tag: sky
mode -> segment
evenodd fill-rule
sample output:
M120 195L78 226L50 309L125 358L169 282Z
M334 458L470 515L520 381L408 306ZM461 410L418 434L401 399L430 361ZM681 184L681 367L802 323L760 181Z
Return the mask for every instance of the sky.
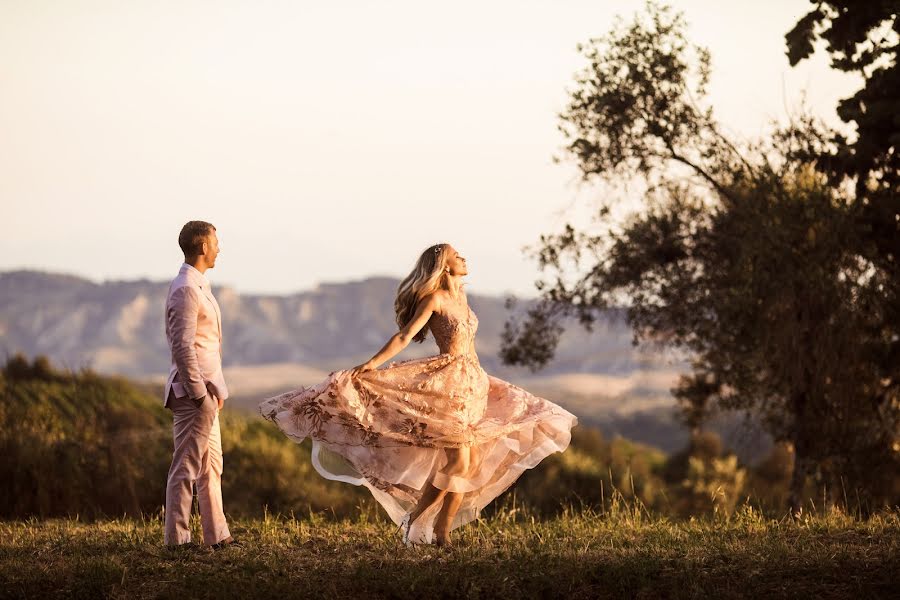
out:
M374 275L405 276L425 246L450 241L469 262L468 290L475 293L533 295L538 270L522 249L589 212L599 191L581 182L572 162L555 163L563 144L556 115L564 108L574 73L585 65L575 46L609 31L617 14L629 19L643 1L509 0L441 2L380 0L286 1L0 0L0 271L27 268L75 274L94 279L172 279L182 260L176 239L183 222L197 218L215 224L222 252L209 279L247 293L288 293ZM860 85L854 77L830 70L823 52L791 69L785 55L784 35L812 5L806 0L712 1L671 1L687 17L689 39L710 49L714 61L709 100L721 122L736 136L754 137L798 107L804 93L810 109L832 125L839 124L833 107Z

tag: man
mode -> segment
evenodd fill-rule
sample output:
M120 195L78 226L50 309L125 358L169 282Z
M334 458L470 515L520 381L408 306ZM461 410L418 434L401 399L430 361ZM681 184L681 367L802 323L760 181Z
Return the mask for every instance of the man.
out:
M204 221L190 221L182 228L178 241L185 259L177 276L170 285L165 307L165 331L173 360L164 393L165 406L173 412L174 453L167 480L165 520L165 544L172 548L188 545L191 541L189 522L193 497L192 486L196 484L204 543L216 549L239 543L232 538L224 515L221 488L221 476L223 467L221 437L218 415L228 394L222 370L222 338L220 309L204 273L215 266L219 248L215 227Z

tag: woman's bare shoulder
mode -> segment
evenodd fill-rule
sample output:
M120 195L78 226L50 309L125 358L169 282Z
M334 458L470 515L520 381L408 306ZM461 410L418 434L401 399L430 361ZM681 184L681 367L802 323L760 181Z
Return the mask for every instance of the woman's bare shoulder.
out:
M426 307L432 310L439 310L445 301L447 292L444 290L437 290L424 296L418 301L418 307Z

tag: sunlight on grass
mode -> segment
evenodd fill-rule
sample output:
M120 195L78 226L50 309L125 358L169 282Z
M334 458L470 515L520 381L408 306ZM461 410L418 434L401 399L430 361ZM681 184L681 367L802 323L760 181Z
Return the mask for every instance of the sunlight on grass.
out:
M549 597L586 597L632 595L690 597L699 595L736 596L853 594L871 596L885 595L895 586L900 562L900 511L884 512L862 522L839 511L802 516L799 520L765 518L747 503L730 516L677 521L651 514L638 503L614 495L606 511L568 510L553 520L543 520L511 501L491 517L455 531L455 548L446 551L432 546L403 548L396 527L376 513L364 513L356 520L333 520L316 513L304 518L266 514L262 519L232 520L232 530L247 546L214 553L202 547L174 552L162 547L162 522L158 517L85 522L78 519L0 523L0 585L5 597L194 597L227 598L284 595L406 597L436 594L447 598L525 594ZM199 520L191 522L195 539L199 537Z

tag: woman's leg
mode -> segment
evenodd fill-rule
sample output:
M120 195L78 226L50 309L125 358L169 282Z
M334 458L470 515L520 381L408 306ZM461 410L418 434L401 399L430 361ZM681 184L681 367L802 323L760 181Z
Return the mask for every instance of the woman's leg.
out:
M464 494L458 493L448 492L434 525L434 531L437 545L442 546L449 545L450 541L450 527L453 519L461 506Z
M410 514L409 526L426 510L443 498L447 491L443 489L435 487L429 479L426 490Z
M446 489L442 489L432 485L433 477L427 484L426 490L411 513L409 522L410 526L420 515L433 506L443 500L445 495L448 493ZM444 472L449 475L459 475L465 473L468 468L468 453L462 454L466 449L460 449L446 448L445 452L447 456L447 464L444 468Z
M436 542L439 545L446 545L450 543L450 531L452 523L463 501L464 494L460 493L448 492L440 512L436 520L434 530L435 530ZM474 470L478 456L477 450L474 446L461 448L460 453L463 458L458 463L460 470L456 475L467 476Z

